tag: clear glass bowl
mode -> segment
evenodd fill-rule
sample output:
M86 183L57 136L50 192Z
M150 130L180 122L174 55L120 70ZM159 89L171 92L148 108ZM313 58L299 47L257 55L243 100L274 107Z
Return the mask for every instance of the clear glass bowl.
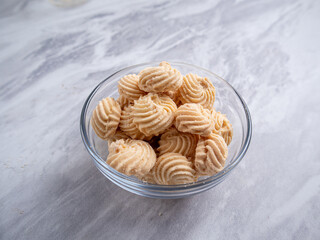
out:
M143 182L133 177L127 176L116 171L105 163L108 153L108 147L106 142L97 137L90 125L90 119L93 111L100 100L106 97L118 97L117 85L120 78L128 74L138 74L143 68L151 66L157 66L160 62L150 62L148 63L140 64L125 68L113 74L100 83L91 93L85 102L81 113L80 124L81 135L85 146L93 159L96 166L104 176L117 185L130 192L147 197L158 198L180 198L190 196L207 190L222 182L239 163L244 156L249 146L252 133L252 125L249 110L245 102L232 86L227 82L213 73L200 67L189 64L175 62L170 64L176 68L184 75L191 72L199 75L208 77L212 82L216 89L215 109L226 114L233 126L234 134L233 139L228 149L228 158L224 170L213 176L200 179L195 183L179 185L156 185Z

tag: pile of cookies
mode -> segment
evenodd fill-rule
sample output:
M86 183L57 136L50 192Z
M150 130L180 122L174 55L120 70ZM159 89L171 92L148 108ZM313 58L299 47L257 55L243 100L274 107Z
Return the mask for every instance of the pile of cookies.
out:
M138 75L134 74L127 75L121 78L118 85L119 98L116 100L110 97L101 100L93 111L91 125L97 135L104 140L108 141L109 154L106 162L114 169L129 176L135 176L143 181L154 184L173 185L195 182L199 176L211 176L221 171L224 167L228 152L227 146L231 142L233 134L232 126L227 117L214 109L215 93L215 88L209 79L190 73L184 76L167 62L161 62L159 66L143 69Z

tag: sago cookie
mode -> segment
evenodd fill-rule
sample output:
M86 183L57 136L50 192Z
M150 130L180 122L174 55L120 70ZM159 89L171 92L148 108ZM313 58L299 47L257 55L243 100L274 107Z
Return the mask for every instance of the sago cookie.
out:
M176 112L176 116L175 123L174 123L177 129L182 132L186 132L190 133L204 136L209 135L212 131L214 127L214 123L212 117L212 116L209 110L205 109L199 104L191 103L186 103L188 104L181 105Z
M120 119L121 111L121 109L119 103L112 98L108 97L103 99L98 103L98 104L94 110L91 119L91 125L97 135L101 138L105 140L114 135L118 127Z
M231 124L226 115L219 112L217 112L213 109L211 112L215 123L215 128L214 126L213 133L215 133L221 135L224 139L227 145L228 145L231 143L233 135L233 129Z
M181 104L181 100L180 102L178 91L169 91L164 94L168 95L176 104L178 108Z
M224 140L220 135L212 133L207 137L203 137L199 140L197 145L195 159L194 164L198 175L203 176L211 176L223 170L228 153L228 149L226 144Z
M141 97L135 101L132 107L132 112L133 122L142 133L147 136L151 136L155 135L156 136L163 132L172 125L174 119L174 115L177 109L176 105L170 97L166 95L161 95L150 93L148 95Z
M167 153L162 155L158 158L154 167L154 179L157 184L168 185L184 184L194 182L197 180L196 176L196 172L193 166L192 161L188 159L184 156L178 153Z
M133 103L134 102L130 100L125 97L126 96L120 95L117 100L117 101L119 104L122 110L125 106L126 107Z
M179 89L179 98L182 103L182 104L187 103L196 103L201 104L204 108L211 109L212 109L214 104L215 98L215 89L213 85L209 79L204 77L201 77L195 74L190 73L183 77L183 82L180 88Z
M154 184L156 183L154 179L154 168L152 168L147 174L142 177L138 178L141 180L144 182L145 182L149 183Z
M182 84L182 76L180 72L176 69L172 68L167 62L163 62L157 67L149 67L142 70L139 74L139 81L138 85L140 89L146 92L161 93L171 91L176 91Z
M198 136L188 133L179 132L176 128L172 127L171 128L161 135L161 138L159 142L159 146L157 149L160 155L162 155L169 152L175 153L179 153L187 157L190 157L194 155L197 144L198 138Z
M125 140L121 139L111 143L109 149L109 154L106 163L116 170L129 176L132 175L139 177L146 175L152 168L155 164L156 160L156 155L153 149L148 143L141 140L133 140L129 139Z
M139 88L138 84L139 80L139 76L135 74L130 74L121 78L119 82L118 83L118 91L120 95L121 96L125 97L127 100L132 101L139 99L139 97L145 95L146 93Z
M148 139L152 138L151 137L147 138L142 132L140 132L136 124L133 122L132 107L133 106L129 105L122 110L121 115L119 126L120 130L124 132L125 134L129 136L133 139L143 140Z

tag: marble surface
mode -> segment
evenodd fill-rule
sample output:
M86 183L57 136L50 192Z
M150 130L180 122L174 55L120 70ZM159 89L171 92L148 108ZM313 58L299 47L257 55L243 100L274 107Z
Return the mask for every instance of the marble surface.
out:
M109 1L88 0L85 4L67 8L54 6L51 1L5 0L0 5L0 129L1 135L0 154L0 239L320 239L320 150L319 145L320 101L320 28L320 1L301 0L239 1L183 1ZM83 145L79 131L79 117L81 108L87 96L98 83L116 70L137 63L151 60L177 60L195 64L211 70L228 80L240 93L246 101L251 111L253 122L253 136L250 148L243 161L225 182L206 192L189 198L177 200L156 200L137 196L119 188L107 180L95 167Z

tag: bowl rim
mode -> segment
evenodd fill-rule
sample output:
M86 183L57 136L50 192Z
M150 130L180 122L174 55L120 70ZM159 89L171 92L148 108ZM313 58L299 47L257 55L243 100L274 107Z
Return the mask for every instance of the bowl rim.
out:
M252 135L252 122L250 112L248 107L244 100L231 84L219 76L212 72L204 68L195 65L182 62L169 62L173 65L177 64L179 65L183 65L195 68L213 75L222 81L232 89L239 99L245 112L247 127L246 137L243 145L240 151L236 157L235 157L233 162L228 164L222 171L216 174L205 179L200 180L196 182L192 183L176 185L164 185L147 183L121 173L117 171L111 167L97 154L95 150L91 148L89 138L87 132L85 123L88 107L90 103L96 92L100 89L102 85L115 75L123 71L132 69L148 65L152 65L157 64L162 61L152 61L138 64L123 68L115 72L102 81L94 88L85 101L81 111L80 120L80 131L83 142L87 150L95 162L101 166L104 169L112 175L114 175L124 181L137 187L142 187L146 189L158 190L165 191L172 191L185 190L189 188L195 188L204 184L209 184L221 180L238 165L243 158L247 151L249 147L251 141Z

